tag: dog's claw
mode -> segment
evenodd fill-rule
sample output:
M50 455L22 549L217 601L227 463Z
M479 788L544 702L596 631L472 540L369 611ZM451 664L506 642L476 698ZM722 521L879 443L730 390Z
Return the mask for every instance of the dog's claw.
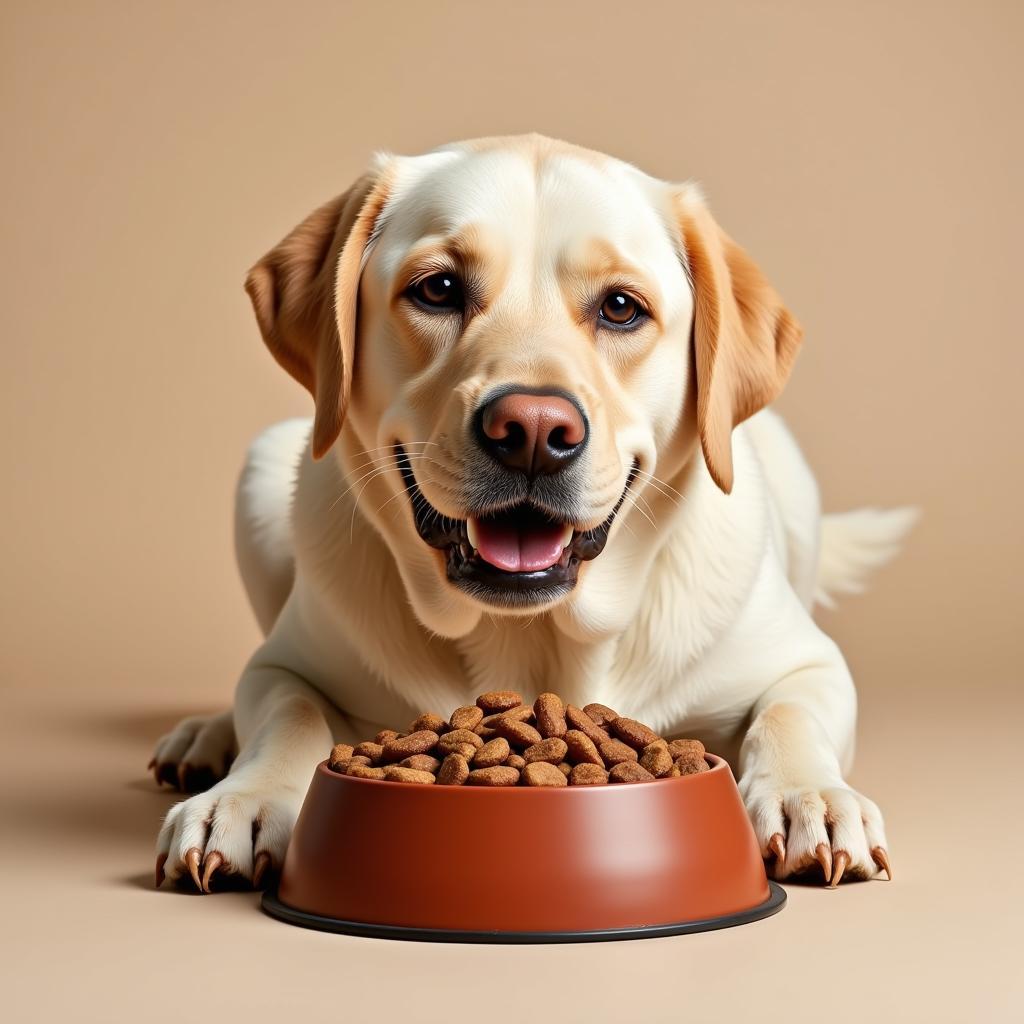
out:
M155 888L159 889L165 878L164 864L168 858L168 853L162 853L157 857L155 872Z
M206 857L204 861L204 870L201 888L204 893L211 893L210 882L215 872L221 867L224 862L223 855L216 851L211 851Z
M831 880L829 884L829 888L833 889L837 888L850 861L850 856L846 851L840 850L835 854L834 861L834 869Z
M885 848L879 846L872 848L871 853L873 859L880 869L884 870L889 881L891 881L893 876L888 854Z
M186 779L190 766L185 762L180 762L177 767L177 788L182 792L186 792Z
M828 885L832 875L833 865L831 849L827 843L819 843L816 848L815 853L816 858L823 870L825 884Z
M197 888L203 892L203 888L199 873L200 857L200 849L193 847L186 852L184 859L187 866Z
M768 845L768 849L774 854L776 861L779 865L783 865L786 855L785 841L781 833L776 833L770 839Z
M152 770L156 765L157 761L155 756L152 757L147 765L147 770Z
M263 878L271 862L270 853L263 851L256 856L254 867L252 882L254 888L258 889Z

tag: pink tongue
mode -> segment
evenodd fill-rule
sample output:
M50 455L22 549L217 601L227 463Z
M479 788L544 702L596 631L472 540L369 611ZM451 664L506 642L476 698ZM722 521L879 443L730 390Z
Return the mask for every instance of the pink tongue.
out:
M555 564L562 554L562 527L542 527L521 531L512 526L477 520L476 525L476 538L480 557L491 565L508 572L526 572L544 570Z

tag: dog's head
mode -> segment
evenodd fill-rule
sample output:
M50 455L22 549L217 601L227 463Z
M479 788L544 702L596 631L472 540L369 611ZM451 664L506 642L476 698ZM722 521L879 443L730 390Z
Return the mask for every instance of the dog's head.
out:
M618 544L654 544L649 513L699 446L714 482L727 494L732 487L731 431L780 392L799 345L801 330L748 256L716 225L695 187L666 185L613 158L535 136L465 142L415 158L385 156L347 192L313 213L252 269L246 283L264 339L277 360L315 396L313 456L339 458L359 507L389 543L416 611L428 627L449 636L467 632L483 611L514 614L579 603L594 567ZM628 558L603 581L605 589L630 585Z

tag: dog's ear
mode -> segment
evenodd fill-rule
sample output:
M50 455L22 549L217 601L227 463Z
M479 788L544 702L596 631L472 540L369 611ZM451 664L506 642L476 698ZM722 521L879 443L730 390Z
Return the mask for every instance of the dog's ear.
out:
M388 195L390 175L384 169L362 176L350 189L313 212L250 270L245 283L263 339L278 363L312 393L316 404L312 445L313 457L319 459L329 450L341 430L351 387L357 320L358 291L364 250Z
M771 402L783 390L801 341L803 330L749 256L719 226L693 188L675 196L675 207L682 234L695 303L693 334L696 366L697 418L702 449L710 474L723 492L730 493L733 485L731 434L735 426Z

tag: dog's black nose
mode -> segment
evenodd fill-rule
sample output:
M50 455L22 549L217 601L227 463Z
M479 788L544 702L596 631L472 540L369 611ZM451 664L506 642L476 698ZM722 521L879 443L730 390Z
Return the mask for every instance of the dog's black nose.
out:
M476 419L478 441L486 452L509 469L520 471L532 477L557 472L578 457L586 446L588 431L586 419L576 402L560 394L513 392L501 394L486 402L478 411Z

